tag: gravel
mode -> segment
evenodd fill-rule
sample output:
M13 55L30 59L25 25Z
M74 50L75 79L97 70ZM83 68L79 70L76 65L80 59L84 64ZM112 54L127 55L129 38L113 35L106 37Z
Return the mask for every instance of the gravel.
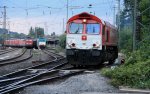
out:
M79 75L73 76L60 83L51 84L47 85L35 85L24 88L24 90L19 92L19 94L84 94L89 93L89 94L93 93L96 94L98 91L98 94L101 93L117 93L118 91L118 89L113 87L114 86L109 85L109 80L106 78L102 76L101 75L99 72L95 73L89 74L91 73Z

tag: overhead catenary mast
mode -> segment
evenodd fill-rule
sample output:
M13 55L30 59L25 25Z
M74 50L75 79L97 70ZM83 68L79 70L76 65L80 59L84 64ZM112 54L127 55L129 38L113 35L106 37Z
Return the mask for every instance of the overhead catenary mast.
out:
M117 21L117 25L118 29L119 36L118 34L119 39L118 44L119 42L118 46L120 50L120 0L117 0L118 6Z
M116 6L114 5L113 9L114 7L114 16L113 21L113 25L116 26Z
M6 29L6 6L4 6L3 19L3 29Z
M134 0L134 4L133 17L133 47L132 48L134 52L136 48L136 20L137 14L136 16L137 10L137 0Z
M64 25L65 27L64 23L64 19L63 17L63 22L62 33L66 32L65 31Z
M67 14L66 23L68 19L68 18L69 6L69 0L67 0Z

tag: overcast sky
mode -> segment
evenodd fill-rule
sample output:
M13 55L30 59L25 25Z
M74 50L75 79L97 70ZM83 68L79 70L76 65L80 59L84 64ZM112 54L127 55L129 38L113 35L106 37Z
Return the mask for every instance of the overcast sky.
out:
M67 0L0 0L0 7L7 6L7 28L11 30L12 31L16 31L16 32L28 34L30 26L31 27L39 26L44 28L46 34L50 34L53 32L55 32L57 34L62 34L63 32L63 18L65 24L67 20L66 18L67 16L67 10L66 8L67 4ZM113 23L114 6L116 5L116 0L68 0L69 2L69 12L68 14L69 18L73 15L83 12L91 12L100 18L111 23ZM3 8L0 8L1 13L0 17L3 17L2 16ZM92 8L89 8L89 4L92 4ZM0 18L0 21L3 21L2 18ZM2 26L2 25L0 26L1 28Z

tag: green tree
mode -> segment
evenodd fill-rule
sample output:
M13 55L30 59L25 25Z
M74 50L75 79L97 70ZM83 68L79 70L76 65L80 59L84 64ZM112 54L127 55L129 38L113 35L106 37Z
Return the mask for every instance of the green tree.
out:
M35 33L37 38L42 37L44 37L44 28L39 27L35 27Z
M123 51L124 49L128 52L132 51L132 34L131 29L125 29L125 27L123 31L122 29L120 36L121 34L121 39L120 44Z
M26 38L26 34L22 33L18 34L21 36L18 36L22 39Z
M29 31L28 37L33 38L35 38L35 30L31 27Z
M59 36L59 45L63 48L65 48L66 44L66 34L63 34Z
M149 37L150 33L150 9L148 11L148 9L150 6L150 0L137 0L137 17L138 15L137 19L138 23L137 21L137 25L139 28L136 33L137 36L136 37L137 42L136 43L136 47L138 48L148 42L149 44L149 40L148 40L150 36ZM126 27L127 27L127 23L123 23L126 22L128 20L129 20L128 23L130 23L130 30L131 30L130 32L134 31L132 29L133 16L134 0L124 0L124 4L125 8L122 12L121 15L121 22L122 32L124 32ZM128 38L127 38L124 40L124 38L121 38L122 42L123 41L131 40L130 41L132 40L132 37ZM144 41L147 40L147 42ZM127 31L126 33L128 33ZM146 12L143 12L144 11ZM141 13L143 14L140 14Z

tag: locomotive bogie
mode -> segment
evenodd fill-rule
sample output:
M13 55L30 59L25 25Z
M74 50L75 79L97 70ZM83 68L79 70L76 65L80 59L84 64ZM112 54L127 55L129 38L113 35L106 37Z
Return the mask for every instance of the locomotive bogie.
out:
M97 65L101 63L102 59L101 56L102 58L102 52L99 50L68 50L66 51L67 59L68 60L70 64L75 65Z

